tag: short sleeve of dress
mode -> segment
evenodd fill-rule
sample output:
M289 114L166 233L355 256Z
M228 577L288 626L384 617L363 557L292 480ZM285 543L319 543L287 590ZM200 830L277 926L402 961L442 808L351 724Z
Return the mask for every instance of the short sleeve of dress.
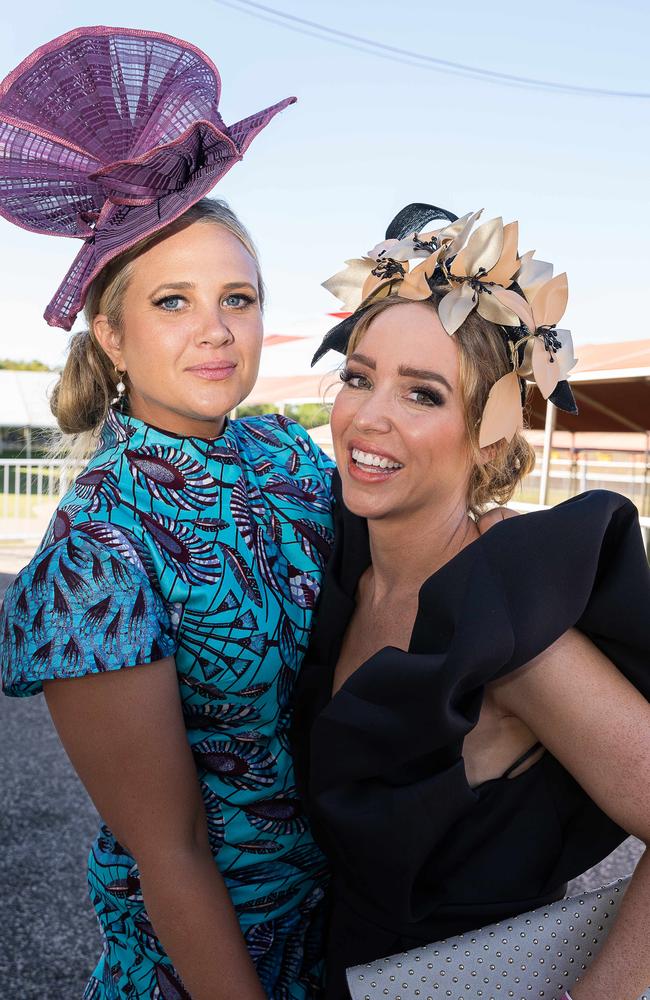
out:
M143 566L123 558L83 532L74 530L69 536L41 549L16 578L6 595L0 618L0 630L2 686L6 695L21 697L40 693L43 680L79 677L155 661L175 653L176 645L167 611L162 598L152 585Z

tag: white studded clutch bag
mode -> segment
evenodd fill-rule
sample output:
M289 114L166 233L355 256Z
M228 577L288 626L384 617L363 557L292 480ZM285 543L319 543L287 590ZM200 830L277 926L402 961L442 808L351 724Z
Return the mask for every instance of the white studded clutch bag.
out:
M598 889L575 896L495 924L347 970L347 978L352 1000L558 1000L580 977L607 937L614 915L630 881L629 876ZM650 1000L650 991L639 1000Z

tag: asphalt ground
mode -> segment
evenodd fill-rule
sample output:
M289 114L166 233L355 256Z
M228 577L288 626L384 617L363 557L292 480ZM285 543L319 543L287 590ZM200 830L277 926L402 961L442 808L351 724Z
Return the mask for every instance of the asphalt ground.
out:
M101 952L100 936L86 891L85 868L87 855L98 826L97 815L66 757L50 721L43 697L12 699L0 696L0 1000L80 1000L85 983ZM607 860L572 884L570 892L598 886L631 872L641 852L640 843L630 838ZM13 576L0 574L0 597Z

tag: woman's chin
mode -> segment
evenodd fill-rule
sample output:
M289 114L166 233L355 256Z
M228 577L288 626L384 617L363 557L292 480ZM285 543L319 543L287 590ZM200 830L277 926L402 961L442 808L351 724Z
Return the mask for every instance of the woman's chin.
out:
M349 477L345 477L347 481L342 482L342 492L345 505L348 510L357 516L368 519L374 519L392 515L399 509L399 503L385 495L380 495L375 485L369 487L350 481Z

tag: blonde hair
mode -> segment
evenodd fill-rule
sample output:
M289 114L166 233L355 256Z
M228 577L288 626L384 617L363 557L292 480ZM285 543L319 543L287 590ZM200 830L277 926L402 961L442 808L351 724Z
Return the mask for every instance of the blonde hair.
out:
M112 363L94 336L93 325L96 315L105 314L112 327L118 331L122 329L124 297L133 273L133 262L144 252L157 242L194 223L209 223L221 226L238 239L253 258L256 266L260 307L264 305L264 288L258 254L248 231L224 201L213 199L202 199L176 220L110 261L93 281L87 294L84 313L88 328L71 337L65 367L52 393L50 406L62 433L54 448L54 452L78 460L88 458L97 447L100 429L106 418L111 400L116 396L116 385L119 379Z
M479 431L482 415L490 390L497 380L512 369L504 338L495 325L485 320L474 309L454 335L459 355L459 378L467 435L472 463L467 499L468 511L477 516L491 504L505 504L510 500L517 486L534 467L536 453L522 434L516 433L510 442L503 440L490 447L487 461L479 445ZM348 356L353 352L374 318L388 308L402 304L412 304L410 300L391 295L371 305L354 327L347 349ZM434 293L425 303L436 312L441 296Z

